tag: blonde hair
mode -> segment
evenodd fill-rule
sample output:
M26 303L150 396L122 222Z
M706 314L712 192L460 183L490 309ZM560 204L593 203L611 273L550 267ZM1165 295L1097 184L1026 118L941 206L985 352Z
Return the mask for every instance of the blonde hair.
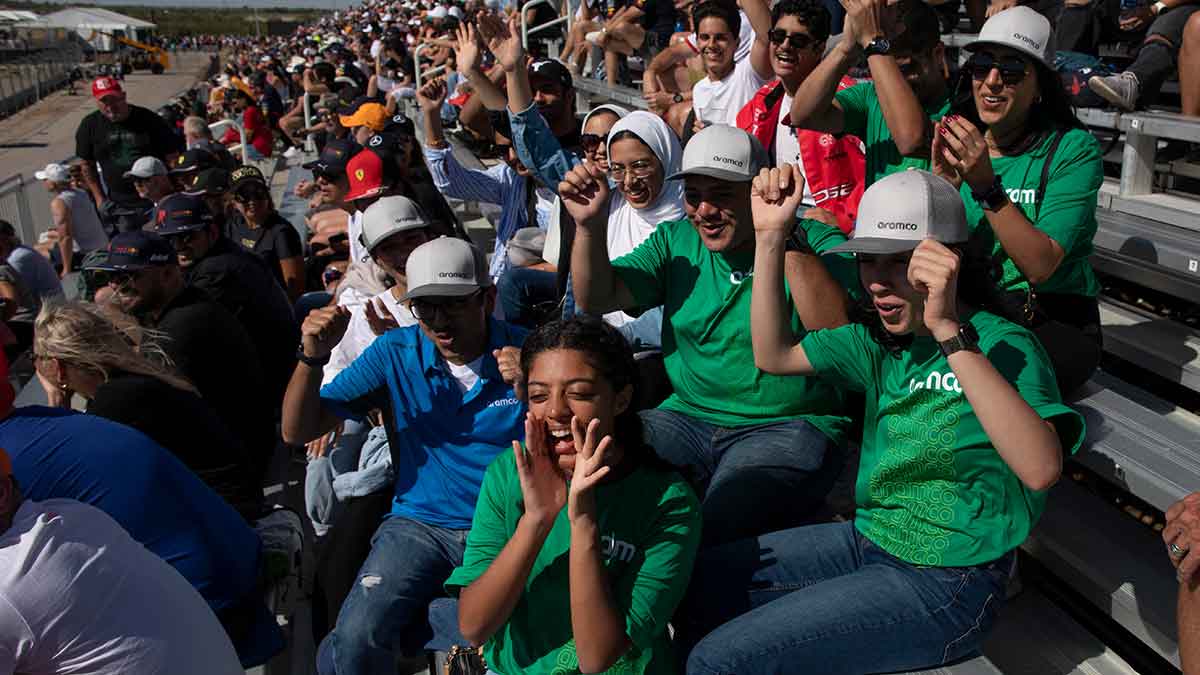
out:
M76 301L64 302L45 302L37 317L34 326L33 353L40 358L54 358L78 368L98 374L107 382L114 371L121 371L155 378L175 388L198 394L194 385L176 372L170 359L158 344L166 336L140 326L130 317L97 305Z

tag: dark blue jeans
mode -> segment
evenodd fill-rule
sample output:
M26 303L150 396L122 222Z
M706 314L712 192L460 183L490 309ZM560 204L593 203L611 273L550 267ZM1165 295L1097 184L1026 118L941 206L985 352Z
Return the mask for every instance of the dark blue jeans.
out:
M467 531L443 528L400 517L389 517L378 528L372 540L371 551L358 573L358 580L343 603L335 628L326 640L337 675L392 672L396 654L405 649L419 649L429 639L428 610L431 601L444 595L443 584L454 568L462 563Z
M706 546L742 539L802 523L822 503L843 466L844 453L823 433L807 421L797 420L729 428L719 427L679 413L658 409L641 411L645 440L662 459L678 468L702 497L703 541Z
M688 675L804 673L814 675L851 675L924 669L970 657L978 652L1003 602L1013 553L988 564L970 567L921 567L895 558L858 533L851 522L804 526L703 550L697 560L687 597L676 615L677 635Z
M497 281L497 295L503 309L505 320L529 328L535 327L546 318L555 318L540 310L557 302L556 273L520 267L509 267Z

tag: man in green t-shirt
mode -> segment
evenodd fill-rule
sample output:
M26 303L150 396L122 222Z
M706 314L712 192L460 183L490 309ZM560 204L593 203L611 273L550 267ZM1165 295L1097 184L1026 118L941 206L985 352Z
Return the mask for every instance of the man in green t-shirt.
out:
M663 458L679 468L703 497L704 541L710 544L753 535L799 519L822 501L842 463L841 449L847 424L840 390L817 378L773 376L759 371L754 363L749 322L755 238L750 210L750 181L767 162L766 150L745 130L714 124L693 136L684 152L681 171L666 180L683 179L686 220L660 223L653 234L632 252L610 263L605 243L609 188L603 172L584 166L574 168L559 187L565 207L578 225L571 259L575 300L582 311L599 314L619 309L634 314L663 305L662 342L665 366L673 392L659 408L643 412L646 442ZM846 323L845 292L810 249L788 253L787 289L796 312L784 308L797 335L823 327Z
M863 139L866 157L865 184L867 188L882 176L910 168L929 169L929 150L932 138L932 122L941 118L949 109L948 71L936 13L924 2L911 2L902 16L895 17L896 6L886 7L886 0L871 0L853 5L847 15L843 37L804 81L793 99L790 122L797 127L833 134L850 134ZM864 55L872 80L838 91L838 83Z

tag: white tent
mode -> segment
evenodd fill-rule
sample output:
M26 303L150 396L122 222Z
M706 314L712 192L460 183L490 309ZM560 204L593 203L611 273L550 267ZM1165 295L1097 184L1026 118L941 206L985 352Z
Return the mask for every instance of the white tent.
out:
M142 39L155 28L156 24L98 7L74 7L61 10L41 17L38 24L74 29L82 39L89 42L99 51L106 52L113 51L116 45L110 35L119 35L132 39Z

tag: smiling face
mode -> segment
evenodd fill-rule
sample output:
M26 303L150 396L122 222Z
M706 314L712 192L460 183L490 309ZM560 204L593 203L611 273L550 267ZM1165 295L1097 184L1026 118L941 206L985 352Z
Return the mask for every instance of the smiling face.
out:
M972 93L980 119L985 125L1006 128L1017 128L1023 126L1038 95L1038 80L1033 64L1016 50L1000 46L990 46L987 51L980 51L973 55L971 63L990 64L994 66L982 77L982 67L972 76ZM1017 74L1018 67L1023 68L1023 74Z
M487 318L492 312L494 304L494 290L490 287L465 296L428 296L414 299L409 306L417 318L422 331L435 345L444 358L452 363L465 364L479 357L482 353L487 341Z
M569 93L558 80L537 76L531 76L530 83L535 107L553 130L560 131L572 122L573 113L570 104L570 97Z
M577 418L585 430L593 419L598 420L597 439L613 434L616 417L627 409L632 397L632 386L619 392L614 390L610 381L589 362L585 353L574 349L559 348L547 350L538 354L530 365L527 388L529 409L536 420L545 424L547 446L559 467L569 476L574 470L577 452L571 431L571 419ZM605 460L612 467L619 463L620 457L614 443Z
M811 72L820 60L824 50L825 43L812 41L812 37L804 23L796 15L782 15L774 26L774 30L783 32L789 38L779 42L771 41L770 55L773 72L791 89L795 89ZM799 36L801 40L810 42L805 48L797 49L791 45L794 36Z
M689 175L685 177L684 205L685 213L698 232L705 247L714 252L734 251L753 243L753 227L750 209L750 183L736 183L705 176Z
M594 142L584 144L585 157L586 161L595 163L604 170L608 170L609 163L606 140L609 133L618 120L616 113L605 110L589 116L581 131L583 137Z
M610 174L629 204L636 209L646 208L654 204L663 188L665 175L661 162L648 146L636 138L626 137L613 142L611 146Z
M881 320L884 327L891 334L902 335L923 331L923 320L924 300L909 283L907 276L908 265L912 255L911 250L900 253L883 255L861 253L857 255L860 280Z
M401 231L390 236L377 244L370 252L372 259L396 281L400 283L406 283L405 271L408 258L414 250L430 238L425 228L418 229Z
M727 75L733 67L735 51L738 43L738 36L733 34L725 19L713 16L708 16L701 19L696 30L697 45L701 53L704 68L706 73L711 79L718 80Z

